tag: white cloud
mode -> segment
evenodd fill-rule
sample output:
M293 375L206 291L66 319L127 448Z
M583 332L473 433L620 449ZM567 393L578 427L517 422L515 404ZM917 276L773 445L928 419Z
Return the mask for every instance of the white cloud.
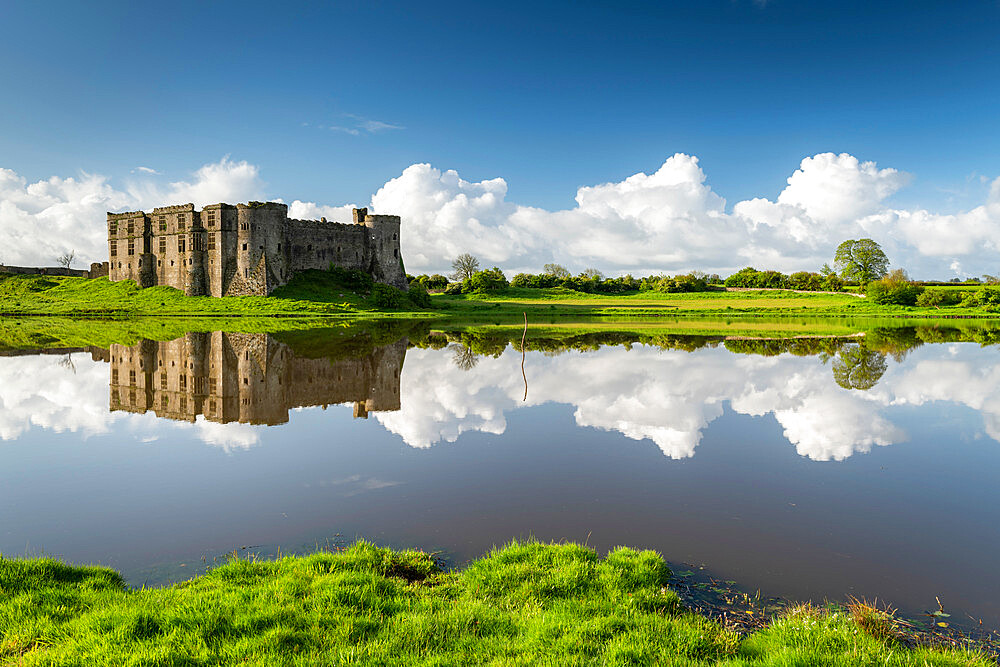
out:
M993 181L986 202L970 210L945 214L891 207L889 199L909 182L909 175L845 154L824 153L804 158L775 198L759 197L737 202L731 208L711 187L695 156L674 154L652 173L637 173L621 181L578 188L573 208L552 211L508 201L505 179L465 180L455 170L441 170L429 164L414 164L379 188L368 205L373 211L403 216L402 250L409 272L446 271L455 255L470 251L486 265L498 264L508 271L535 270L553 260L575 271L594 266L608 274L702 270L724 274L749 264L786 271L814 269L831 260L836 246L846 238L871 237L883 245L894 266L903 266L916 277L996 273L1000 233L1000 178ZM227 158L200 168L189 179L165 184L147 172L117 190L105 177L88 174L29 183L13 171L0 168L0 260L13 264L51 264L56 256L74 247L83 262L105 259L104 212L192 201L197 205L269 198L257 166ZM325 205L296 199L290 205L291 217L349 221L351 205ZM372 133L393 127L388 123L347 115L356 122L347 129Z
M132 170L132 174L137 172L154 175L160 175L160 172L152 168L143 166L139 166Z
M329 130L349 134L353 136L359 136L362 134L376 134L387 131L394 130L402 130L406 128L401 125L367 118L354 114L342 114L343 117L350 119L351 125L338 125L324 126ZM320 124L319 128L325 127Z
M14 171L0 168L0 262L16 265L54 266L56 257L67 251L76 250L78 267L106 259L106 215L107 211L148 210L156 206L192 202L199 206L210 203L244 201L262 197L263 187L257 167L244 161L234 162L227 157L215 163L205 165L192 174L192 179L161 185L158 181L146 179L131 182L122 190L114 188L104 176L82 173L77 177L61 178L57 176L30 184Z

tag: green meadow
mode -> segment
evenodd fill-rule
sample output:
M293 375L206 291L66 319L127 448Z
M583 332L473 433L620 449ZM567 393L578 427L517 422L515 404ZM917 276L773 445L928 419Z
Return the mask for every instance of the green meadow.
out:
M910 646L893 614L860 603L845 609L793 608L747 636L684 609L671 588L671 572L657 552L617 548L602 559L592 550L575 544L510 543L458 571L444 572L430 555L414 551L390 551L361 541L343 551L265 561L233 560L189 581L163 588L129 590L116 572L98 567L72 567L50 559L0 560L0 663L12 665L300 665L345 664L448 665L473 664L516 665L526 664L801 665L902 666L995 664L987 655L968 650Z

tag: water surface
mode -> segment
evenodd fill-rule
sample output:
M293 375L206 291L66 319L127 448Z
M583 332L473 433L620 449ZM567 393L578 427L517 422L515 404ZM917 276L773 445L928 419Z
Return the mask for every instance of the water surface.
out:
M1000 576L994 568L1000 540L996 471L1000 468L1000 371L997 348L967 342L921 343L944 337L917 332L788 341L605 334L533 339L521 372L522 351L489 334L416 334L393 342L362 336L343 340L332 330L303 337L221 333L191 334L173 341L59 350L8 350L0 359L0 551L5 555L52 554L76 563L95 562L118 568L134 584L169 582L196 574L227 552L303 551L364 536L386 545L441 551L457 566L514 537L584 541L601 550L621 544L658 550L671 561L691 563L744 588L796 599L843 599L846 594L889 600L909 614L935 608L937 595L957 621L967 614L1000 628Z

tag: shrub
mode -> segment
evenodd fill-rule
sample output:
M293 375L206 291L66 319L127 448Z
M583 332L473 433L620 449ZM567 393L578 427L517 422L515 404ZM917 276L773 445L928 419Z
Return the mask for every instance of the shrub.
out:
M788 276L787 284L792 289L800 290L817 291L822 290L822 277L818 273L803 271L799 271Z
M868 283L866 294L873 303L885 305L893 304L911 306L916 305L918 297L924 292L924 288L908 280L904 271L897 269L884 278Z
M788 277L781 273L776 271L758 271L752 267L747 267L726 278L724 285L728 287L757 288L783 288L788 286Z
M462 293L480 293L507 288L509 284L505 276L499 267L494 267L491 269L475 272L471 277L464 280L462 284Z
M409 286L408 295L411 301L417 306L423 308L429 308L431 305L431 300L424 283L418 280L414 280Z
M990 287L983 287L975 291L965 292L961 302L961 306L974 307L987 307L994 308L1000 305L1000 288Z
M374 283L371 292L372 303L377 307L384 309L397 309L405 306L405 296L403 292L392 286L381 283Z
M424 281L427 289L444 289L448 284L448 280L444 275L438 274L434 274L429 276L428 280Z
M958 304L967 293L953 290L946 291L942 290L926 290L916 298L916 305L923 307L933 307L950 306Z
M367 292L371 291L375 283L371 276L367 273L356 269L346 269L330 263L329 271L335 279L346 287L357 292Z
M444 294L449 295L461 295L463 292L462 283L449 283L444 290Z

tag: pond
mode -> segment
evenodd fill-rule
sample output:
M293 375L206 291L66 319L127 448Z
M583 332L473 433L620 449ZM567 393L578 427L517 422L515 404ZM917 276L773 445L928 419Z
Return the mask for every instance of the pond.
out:
M676 566L698 568L747 590L798 600L842 600L848 595L886 600L912 616L943 604L956 622L982 619L985 627L1000 628L1000 489L1000 348L911 328L853 336L771 339L616 332L529 333L522 361L520 333L433 332L417 327L401 338L323 330L300 334L197 333L166 341L84 348L6 349L0 355L0 552L6 556L51 555L76 563L98 563L117 568L135 586L188 579L233 552L272 555L343 545L361 537L390 546L430 549L456 567L513 538L582 541L602 551L620 544L657 550Z

